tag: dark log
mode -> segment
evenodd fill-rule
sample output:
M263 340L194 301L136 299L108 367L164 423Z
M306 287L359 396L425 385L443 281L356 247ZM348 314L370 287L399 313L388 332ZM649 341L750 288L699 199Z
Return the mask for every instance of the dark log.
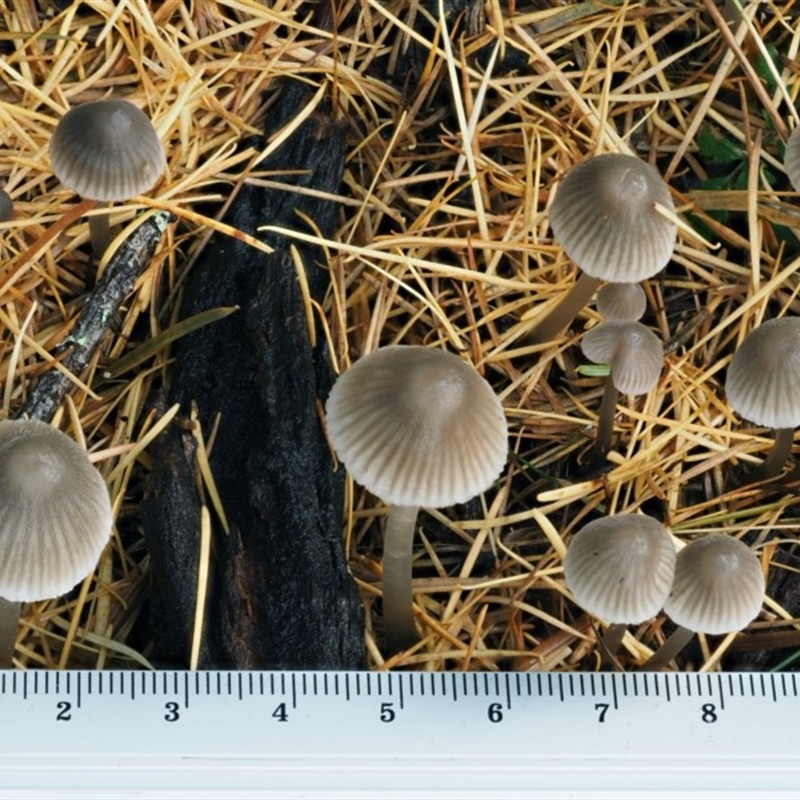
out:
M324 236L333 236L337 215L336 203L292 192L245 185L225 221L277 248L270 256L229 237L213 238L190 276L182 311L185 318L216 306L239 306L241 311L193 333L179 344L167 404L180 403L186 417L195 403L206 439L219 417L210 462L231 530L228 536L216 524L201 668L361 668L365 666L363 606L347 567L342 539L343 471L336 472L318 412L334 379L323 336L312 350L300 285L287 240L266 237L256 229L266 223L309 231L297 212L309 215ZM154 662L164 665L186 664L189 654L197 584L200 507L194 437L184 428L173 426L160 441L143 517L147 542L153 561L154 587L151 630ZM326 113L315 112L259 169L284 171L281 181L332 193L339 189L346 154L343 128ZM305 89L289 84L270 116L267 135L298 114L309 97ZM328 271L318 265L324 255L315 247L298 245L312 296L321 301L329 284Z

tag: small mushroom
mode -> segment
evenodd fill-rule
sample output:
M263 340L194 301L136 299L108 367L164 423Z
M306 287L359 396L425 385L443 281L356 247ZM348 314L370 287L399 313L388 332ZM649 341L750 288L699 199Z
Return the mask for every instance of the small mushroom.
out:
M652 517L634 514L618 514L593 521L581 528L571 539L564 561L565 580L577 603L588 612L612 624L603 643L610 656L618 649L628 624L636 624L652 618L661 610L672 585L676 559L675 549L670 535L662 525Z
M656 169L635 156L620 154L605 154L590 158L573 168L563 180L550 207L550 220L555 238L583 272L573 288L552 312L534 329L529 338L538 344L549 341L572 320L602 282L638 283L655 275L669 262L674 248L677 231L676 225L656 209L657 204L673 214L674 208L668 187Z
M32 420L0 421L0 553L0 628L12 638L0 641L0 664L9 665L13 652L15 631L21 602L32 602L64 594L93 570L111 532L112 511L105 483L83 449L64 433L42 422Z
M656 384L663 366L663 345L656 335L641 323L634 321L611 321L601 323L586 333L581 342L582 351L592 362L611 365L611 372L606 382L599 412L597 433L591 459L592 465L600 465L611 447L614 417L618 392L634 395L646 394Z
M14 209L13 202L9 194L4 189L0 189L0 222L6 222L11 221L14 217ZM6 260L8 253L4 241L4 235L0 232L0 260Z
M758 559L751 549L741 541L728 535L713 533L693 541L684 547L677 556L674 582L663 610L679 627L652 658L645 663L644 669L659 669L671 661L688 643L696 632L723 634L740 630L748 625L761 611L765 589L765 578Z
M491 486L505 464L507 453L507 426L502 405L489 384L471 365L455 355L426 347L396 345L383 348L363 358L337 379L326 404L328 434L334 449L355 480L391 505L386 527L383 558L383 595L384 625L388 652L393 653L410 646L417 640L412 607L412 544L419 507L443 507L462 503Z
M0 189L0 222L7 222L12 220L14 215L14 209L13 202L9 194L4 189Z
M767 480L777 476L790 455L795 427L800 424L800 318L780 318L763 323L746 337L734 354L727 372L725 387L728 403L741 416L757 425L775 429L775 444L766 459L751 474L756 480Z
M800 126L797 126L792 132L788 138L784 154L784 167L790 182L796 192L800 192Z
M165 152L157 133L148 117L132 103L119 99L105 99L86 103L69 110L56 125L50 144L50 155L53 171L64 185L86 198L105 203L124 201L150 190L166 167ZM105 252L110 239L108 212L89 216L90 232L93 249L98 259Z
M607 283L598 291L596 303L598 312L605 321L639 321L644 314L646 309L646 294L639 283Z

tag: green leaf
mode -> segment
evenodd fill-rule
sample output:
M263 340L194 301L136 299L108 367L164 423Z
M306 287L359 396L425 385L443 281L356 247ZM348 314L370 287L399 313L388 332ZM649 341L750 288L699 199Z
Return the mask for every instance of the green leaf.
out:
M769 94L777 93L778 85L768 63L760 49L755 60L754 67L758 75L764 83ZM773 65L778 61L778 49L773 45L765 45L765 48Z
M577 374L588 377L606 377L610 375L611 369L610 365L604 364L586 364L582 365L579 365L576 370Z
M739 144L725 137L715 128L709 125L704 125L697 134L697 144L701 158L715 164L723 165L741 161L746 158L746 152Z

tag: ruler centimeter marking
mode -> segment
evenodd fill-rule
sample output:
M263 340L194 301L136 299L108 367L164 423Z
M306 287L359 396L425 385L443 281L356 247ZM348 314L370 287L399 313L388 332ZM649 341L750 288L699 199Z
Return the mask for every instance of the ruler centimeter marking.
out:
M224 790L233 796L320 797L339 791L349 797L372 796L390 784L407 797L526 797L585 796L646 797L649 790L686 791L697 797L800 797L800 696L795 673L520 673L214 672L36 671L0 673L0 797L21 796L17 791L72 791L76 797L88 788L169 794L170 789L203 797Z
M292 708L297 708L299 697L344 697L348 703L355 698L390 696L398 698L403 708L406 698L446 697L456 702L460 699L492 696L504 700L506 709L511 709L516 697L550 697L564 703L570 698L602 696L611 698L615 709L620 707L621 698L664 698L667 702L687 698L716 697L723 705L727 697L756 697L777 703L782 699L799 697L796 674L744 673L740 674L674 673L536 673L476 673L244 672L93 672L71 671L55 672L30 670L25 672L0 671L0 699L20 696L25 699L42 695L75 696L76 707L81 707L83 697L128 695L131 701L148 696L181 696L184 707L188 709L192 697L230 696L241 699L257 696L280 696L290 699Z

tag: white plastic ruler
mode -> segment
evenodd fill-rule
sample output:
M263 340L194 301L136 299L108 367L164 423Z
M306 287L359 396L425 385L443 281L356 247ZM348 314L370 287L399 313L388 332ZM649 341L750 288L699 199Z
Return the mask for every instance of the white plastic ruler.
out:
M0 797L363 798L624 798L629 797L800 798L800 680L793 674L733 673L728 674L572 673L158 672L0 671Z

